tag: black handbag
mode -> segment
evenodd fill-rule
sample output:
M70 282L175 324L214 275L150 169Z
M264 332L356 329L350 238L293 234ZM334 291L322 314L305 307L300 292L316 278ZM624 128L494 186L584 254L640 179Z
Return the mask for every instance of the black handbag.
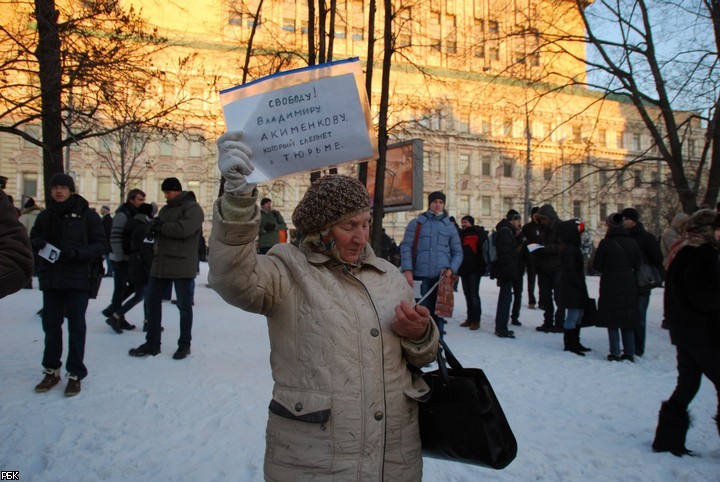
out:
M489 381L481 369L473 368L463 368L442 339L438 352L438 370L421 374L431 389L431 395L427 401L419 403L419 422L423 456L459 462L497 469L503 469L515 459L517 452L517 442ZM443 351L450 367L447 367Z
M580 325L582 327L589 327L596 326L599 320L599 317L597 309L596 300L593 298L588 297L585 302L583 314Z
M638 288L642 290L661 287L663 283L662 277L658 269L654 265L647 263L642 263L636 273L636 279Z

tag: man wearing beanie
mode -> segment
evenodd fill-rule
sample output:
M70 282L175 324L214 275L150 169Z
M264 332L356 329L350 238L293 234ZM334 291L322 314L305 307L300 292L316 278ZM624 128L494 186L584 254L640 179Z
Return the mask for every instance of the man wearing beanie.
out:
M280 243L280 232L288 228L282 216L278 211L273 209L271 198L263 198L260 204L261 208L261 215L258 245L258 253L265 254L273 246Z
M663 258L659 243L655 236L645 230L639 219L639 212L633 208L624 208L621 213L623 220L623 224L628 231L631 238L635 240L640 248L642 263L647 263L653 265L662 276L664 272L663 263ZM647 312L652 288L645 288L638 291L640 321L640 326L635 329L635 355L639 356L643 356L645 349L647 318Z
M91 262L98 261L110 250L99 215L89 207L88 202L75 192L75 184L71 176L57 173L50 181L51 198L47 201L47 208L39 214L30 234L31 243L36 252L50 245L60 252L57 258L41 258L39 264L39 286L43 293L42 324L45 335L45 345L42 363L45 377L35 388L35 392L46 392L59 383L63 345L63 319L65 314L68 321L68 351L66 365L69 380L65 390L65 396L75 396L81 391L81 382L88 374L84 361L86 326L85 316L91 289L89 274Z
M124 330L132 330L136 326L130 324L118 314L123 301L135 291L128 281L129 257L125 250L127 244L125 228L129 220L133 218L137 212L137 208L144 203L146 196L141 189L132 189L127 194L126 201L118 208L112 221L110 240L112 250L109 257L113 265L113 275L114 287L110 305L101 312L106 318L106 322L117 334L122 334Z
M438 344L438 332L425 306L414 307L412 291L396 267L375 255L368 241L370 229L370 202L367 190L357 179L341 175L328 175L312 183L292 214L292 223L302 235L298 246L288 243L277 244L265 255L257 255L254 246L261 218L255 186L245 180L253 169L251 150L242 142L242 132L226 132L218 141L218 166L225 180L225 194L215 202L210 240L209 283L229 304L267 316L271 349L270 358L274 388L269 406L264 474L266 480L302 480L329 477L340 480L421 480L422 457L417 418L417 401L428 388L420 378L413 377L407 363L420 368L434 359ZM287 450L288 445L305 447L299 459L295 450Z
M147 288L147 325L146 342L138 347L128 351L130 356L140 357L159 354L161 350L162 314L162 296L169 285L174 285L177 297L177 307L180 313L180 334L177 348L172 359L181 360L189 356L192 337L194 280L198 269L198 249L204 218L204 214L192 191L184 191L178 178L171 177L164 180L161 186L167 202L152 221L147 236L154 240L154 256Z
M520 253L522 246L522 235L520 234L521 216L516 210L510 209L506 215L496 226L495 245L498 258L490 266L490 276L495 279L499 288L495 319L495 335L502 338L515 338L513 331L508 329L508 323L510 319L512 299L515 298L512 317L514 324L520 324L518 320L520 307L522 287L522 267Z
M438 281L443 274L448 278L459 271L463 258L463 253L458 230L450 221L445 209L446 197L444 193L436 191L428 194L428 210L409 222L406 228L403 240L400 246L401 254L401 269L409 285L413 288L415 283L420 283L420 293L423 297ZM427 307L438 325L442 337L444 333L445 320L434 313L437 299L437 288L435 287L428 297L421 303Z

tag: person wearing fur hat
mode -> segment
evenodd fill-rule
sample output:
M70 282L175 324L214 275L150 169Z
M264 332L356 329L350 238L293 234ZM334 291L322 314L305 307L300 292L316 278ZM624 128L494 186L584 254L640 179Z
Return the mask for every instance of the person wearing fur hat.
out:
M45 335L45 345L42 363L45 377L35 388L35 392L46 392L60 382L61 359L63 348L63 317L67 316L69 337L66 367L69 379L65 392L66 397L77 395L81 389L81 381L89 374L84 362L86 330L85 314L90 296L90 280L88 275L91 261L101 258L109 251L109 243L105 236L101 219L84 198L75 193L75 183L71 176L57 173L50 181L51 198L47 201L47 208L39 214L30 234L31 243L36 252L50 244L59 250L59 258L40 259L39 274L39 286L43 293L42 324Z
M448 278L459 271L463 258L462 246L457 228L452 224L445 209L446 203L446 197L444 193L436 191L428 194L428 210L409 222L405 230L404 236L400 246L401 256L401 269L409 285L413 287L416 282L421 284L420 294L424 296L429 290L434 289L422 304L427 307L439 327L441 337L444 333L445 320L435 314L435 310L437 299L437 288L433 289L438 281L442 275Z
M608 361L634 360L635 348L634 330L639 325L638 292L635 274L640 265L641 257L638 245L632 240L623 224L623 218L618 212L607 216L605 223L607 227L606 235L599 243L593 263L593 269L601 274L600 281L598 307L598 327L608 328L609 352ZM622 337L623 354L620 353L620 341Z
M646 231L639 219L639 212L633 208L624 208L621 213L623 219L623 223L631 238L635 240L639 246L642 258L642 263L648 263L653 265L661 275L664 273L663 264L663 256L658 242L654 235ZM647 312L652 288L645 288L638 291L638 308L640 315L640 324L635 330L635 354L643 357L645 348L647 317Z
M718 400L715 424L720 423L720 241L720 214L710 209L702 209L691 215L686 224L686 231L673 245L666 261L667 272L664 296L664 304L671 340L677 351L677 384L669 399L662 402L652 448L657 452L669 452L677 456L693 453L684 446L690 423L688 408L700 388L703 374L714 384Z
M209 282L225 301L242 309L267 316L271 350L270 357L274 388L267 421L264 473L265 480L422 480L422 461L417 402L428 394L428 387L421 378L412 376L407 363L419 368L436 359L439 333L425 306L414 306L412 290L394 265L376 256L368 242L370 226L370 202L367 190L356 178L331 174L313 182L291 215L294 227L302 233L298 246L288 243L275 245L265 256L256 254L254 243L261 222L256 188L245 179L253 171L252 152L242 140L242 132L227 132L218 139L219 169L225 179L225 193L214 204L213 225L210 237Z

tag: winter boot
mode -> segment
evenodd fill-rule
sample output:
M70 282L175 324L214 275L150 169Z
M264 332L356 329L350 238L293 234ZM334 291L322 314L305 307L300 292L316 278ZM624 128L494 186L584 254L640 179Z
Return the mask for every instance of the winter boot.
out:
M575 332L574 334L576 342L577 342L577 346L581 351L586 352L592 351L591 349L582 345L580 341L580 332L581 328L580 327L576 327L574 331Z
M35 391L39 393L43 393L48 391L58 384L60 380L60 369L56 369L44 368L43 372L45 376L39 384L35 386Z
M120 320L121 316L116 313L114 313L114 314L106 319L106 323L111 327L114 332L118 334L122 334L123 330L121 326L120 325Z
M680 457L684 455L692 455L692 452L685 447L686 436L690 423L690 419L687 410L678 406L669 400L663 402L660 409L658 423L652 447L655 452L670 452L674 455Z
M585 356L585 354L578 346L579 342L576 340L575 333L575 329L569 330L565 329L564 332L564 351L568 351L578 355L579 356Z
M464 320L460 325L462 327L470 327L472 324L473 323L468 320Z
M473 322L469 325L469 329L474 331L479 329L480 327L480 323L479 321L477 322Z

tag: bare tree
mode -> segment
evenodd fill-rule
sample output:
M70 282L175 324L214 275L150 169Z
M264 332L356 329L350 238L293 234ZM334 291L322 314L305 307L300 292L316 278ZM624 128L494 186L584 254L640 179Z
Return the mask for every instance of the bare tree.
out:
M556 71L551 73L565 87L584 87L600 93L597 102L616 99L633 106L642 124L652 139L652 147L629 161L624 170L641 163L655 163L659 160L668 167L670 182L685 212L693 212L701 204L715 206L720 188L720 152L717 145L720 138L718 72L718 46L720 42L720 3L716 0L652 1L642 0L608 0L591 4L584 0L569 2L555 1L553 25L540 29L543 34L543 48L547 51L553 49L587 66L587 75L568 76ZM579 18L585 32L559 28L563 25L571 25L573 18Z
M116 0L100 0L92 2L68 2L58 7L53 0L35 0L34 4L21 0L13 0L13 17L3 19L0 29L0 73L5 81L0 86L0 131L19 136L43 149L43 162L46 197L50 178L63 170L63 148L84 139L102 136L124 128L155 122L157 112L116 126L107 122L111 113L121 108L126 99L124 93L129 89L150 94L145 88L164 75L154 63L155 56L167 47L166 40L145 22L139 11L122 8ZM42 132L40 136L33 135L27 126L41 122ZM26 28L35 18L37 30ZM168 114L175 109L167 107L163 114Z

